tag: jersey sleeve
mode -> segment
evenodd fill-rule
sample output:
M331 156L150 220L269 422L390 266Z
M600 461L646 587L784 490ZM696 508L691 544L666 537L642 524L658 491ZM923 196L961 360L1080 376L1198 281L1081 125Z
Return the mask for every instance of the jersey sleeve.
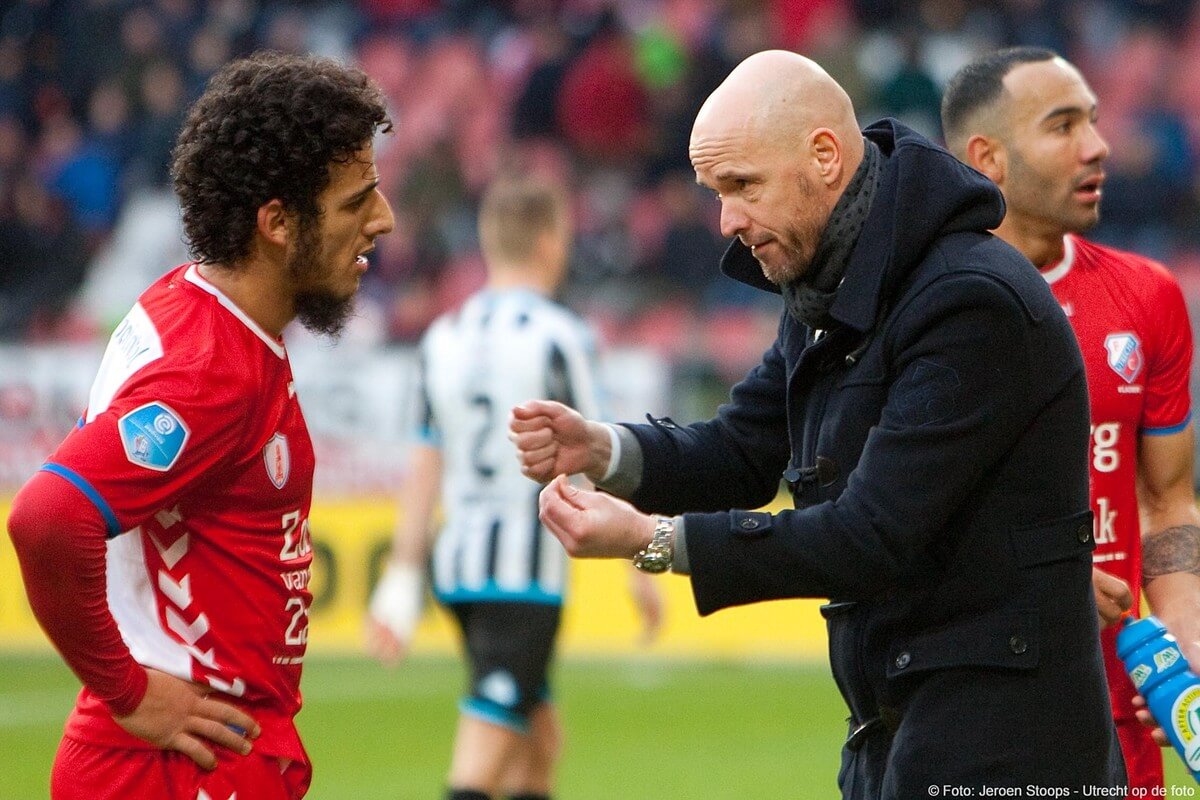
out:
M147 681L146 672L134 661L107 606L104 533L106 524L91 503L79 495L77 491L50 474L38 473L23 487L14 500L8 526L32 610L56 648L81 681L118 716L131 713L144 697Z
M1163 267L1155 265L1157 287L1151 306L1154 321L1155 345L1153 352L1149 353L1147 378L1145 384L1145 400L1141 432L1150 435L1164 435L1179 432L1189 424L1191 415L1189 382L1193 351L1193 337L1185 301L1178 283Z
M587 419L602 420L609 418L606 401L599 379L599 364L595 333L581 320L574 319L565 325L550 339L548 356L546 398L563 403L576 409Z
M98 509L105 520L109 537L134 528L160 509L170 508L187 494L219 478L220 464L233 453L254 410L246 407L246 398L253 396L252 389L234 384L234 374L223 374L211 357L181 364L162 358L138 370L120 387L106 408L75 428L42 468L68 480Z

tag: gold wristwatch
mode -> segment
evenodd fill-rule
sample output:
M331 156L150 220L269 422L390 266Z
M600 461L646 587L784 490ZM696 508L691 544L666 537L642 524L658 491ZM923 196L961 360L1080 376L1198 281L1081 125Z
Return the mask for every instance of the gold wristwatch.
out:
M652 538L646 547L639 551L633 558L633 566L643 572L654 574L663 573L670 569L673 558L673 550L676 525L674 518L668 517L658 517Z

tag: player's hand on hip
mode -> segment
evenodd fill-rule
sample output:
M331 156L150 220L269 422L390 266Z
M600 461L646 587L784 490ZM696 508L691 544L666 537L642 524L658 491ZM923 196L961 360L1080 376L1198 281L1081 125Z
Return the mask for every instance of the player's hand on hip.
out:
M163 749L183 753L205 769L215 769L217 760L209 744L215 744L244 755L251 751L251 740L261 733L260 727L250 716L234 706L213 698L203 687L156 670L147 669L148 683L146 692L140 704L127 716L113 717L117 723L128 732Z
M559 476L542 490L539 497L539 518L560 541L570 556L580 558L631 558L651 541L655 527L655 518L642 513L627 502L601 492L582 489L571 485L565 476Z
M1120 620L1123 613L1131 608L1133 604L1133 596L1128 583L1121 579L1097 568L1093 567L1092 581L1096 604L1101 627L1107 627L1114 624Z
M516 447L523 475L544 484L559 475L584 474L595 482L605 474L611 452L611 444L607 429L600 423L587 420L575 410L563 404L551 401L531 400L514 407L510 419L510 439Z

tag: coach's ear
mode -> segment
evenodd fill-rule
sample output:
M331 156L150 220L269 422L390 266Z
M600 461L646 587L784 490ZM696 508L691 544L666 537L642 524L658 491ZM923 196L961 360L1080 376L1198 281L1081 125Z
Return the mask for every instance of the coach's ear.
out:
M286 247L289 236L289 222L292 216L286 212L282 203L279 199L273 199L258 208L256 219L257 231L267 242L279 247Z
M966 145L966 160L969 165L986 176L1001 187L1006 176L1007 154L1003 145L999 140L979 134L970 137Z

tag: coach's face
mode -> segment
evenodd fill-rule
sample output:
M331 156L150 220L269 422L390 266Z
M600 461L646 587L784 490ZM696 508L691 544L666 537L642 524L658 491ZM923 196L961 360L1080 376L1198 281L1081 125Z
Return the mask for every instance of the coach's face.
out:
M301 226L295 245L289 248L288 269L297 285L296 302L297 316L306 327L319 332L337 333L345 323L353 304L353 297L368 266L366 254L373 250L375 238L393 230L394 216L380 188L371 145L359 150L348 162L330 164L330 182L318 199L320 214L315 224Z
M862 157L861 137L850 100L842 88L816 63L789 51L769 50L746 57L705 101L695 119L688 150L699 183L715 191L721 202L720 232L727 237L735 236L752 251L766 278L778 286L802 278L808 272L833 208Z
M723 236L731 238L737 236L752 252L767 279L779 286L804 276L810 266L830 210L816 180L806 172L807 162L799 156L798 148L785 146L787 137L751 119L729 123L711 116L698 118L691 137L690 155L699 183L715 191L721 203L720 229Z
M1051 228L1047 233L1083 232L1098 223L1103 180L1102 162L1110 152L1095 126L1098 101L1078 71L1062 58L1018 65L1005 78L1008 129L1004 138L1007 158L1003 177L998 182L1005 196L1009 218L1029 231Z

